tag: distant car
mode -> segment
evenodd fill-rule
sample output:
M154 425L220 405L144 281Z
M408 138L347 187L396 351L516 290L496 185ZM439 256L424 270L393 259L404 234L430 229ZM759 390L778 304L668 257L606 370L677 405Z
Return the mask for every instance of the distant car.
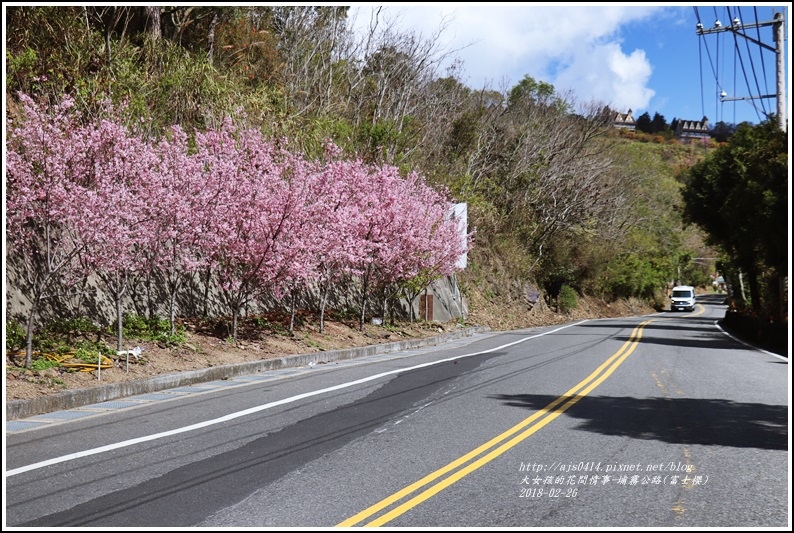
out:
M670 310L675 311L684 310L689 311L693 311L696 303L695 290L693 286L678 286L673 288L670 298Z

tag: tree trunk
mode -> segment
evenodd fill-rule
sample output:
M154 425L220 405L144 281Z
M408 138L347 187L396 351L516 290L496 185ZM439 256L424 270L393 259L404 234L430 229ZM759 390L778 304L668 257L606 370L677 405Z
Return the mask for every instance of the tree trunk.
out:
M744 277L742 271L740 270L738 274L739 283L740 287L740 296L743 303L746 303L747 299L746 297L746 293L744 285Z
M36 298L34 301L28 316L26 336L26 352L25 367L29 369L32 365L32 340L35 321L35 316L38 310L40 298Z
M294 326L296 310L296 296L295 291L291 291L290 310L290 317L289 330L290 334L294 334Z
M162 36L161 23L161 11L160 6L146 6L144 8L147 21L147 30L150 38L155 41L159 40Z
M367 297L368 281L366 273L363 280L362 289L361 304L360 327L360 331L364 331L365 327L366 305Z
M216 11L213 15L210 25L208 35L209 50L208 51L208 60L211 66L212 65L213 59L214 46L215 36L215 31L218 21L218 15Z
M237 338L237 328L239 312L239 306L235 305L233 310L232 325L232 339L236 344Z
M322 290L322 295L320 307L319 327L319 331L321 334L324 333L324 315L327 304L329 292L330 292L330 283L326 283Z
M178 285L171 288L170 300L169 304L170 310L169 308L170 331L171 335L175 335L175 316L176 302L175 302Z
M211 279L211 268L212 267L208 266L206 272L206 278L204 286L204 300L203 317L206 318L208 317L208 308L209 290Z
M110 65L112 60L111 47L111 37L112 27L109 23L105 28L104 36L105 40L106 52L106 57L108 65Z
M115 298L117 321L117 350L120 351L123 349L123 325L122 306L121 295L117 295Z
M753 269L748 272L748 283L750 286L750 294L752 310L756 313L757 317L760 314L761 310L760 291L757 271Z

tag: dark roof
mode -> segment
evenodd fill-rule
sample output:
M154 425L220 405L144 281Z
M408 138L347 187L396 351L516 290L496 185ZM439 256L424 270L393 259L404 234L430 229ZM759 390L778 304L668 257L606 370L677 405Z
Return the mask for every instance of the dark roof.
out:
M684 136L694 134L701 136L710 132L708 119L705 115L700 121L692 120L687 120L679 119L676 125L675 132L676 136Z
M607 106L604 106L603 112L606 118L611 122L613 126L620 127L622 126L627 127L635 127L635 120L633 117L631 108L627 113L622 113L614 111Z

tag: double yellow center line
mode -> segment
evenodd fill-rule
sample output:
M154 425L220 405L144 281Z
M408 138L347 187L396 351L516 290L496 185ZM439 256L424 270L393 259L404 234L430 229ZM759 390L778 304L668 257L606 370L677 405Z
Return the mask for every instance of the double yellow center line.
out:
M499 456L533 434L556 418L588 394L613 373L618 366L633 352L640 340L643 328L652 320L647 320L636 327L629 338L619 350L587 377L568 391L545 407L508 430L445 466L338 524L337 527L350 527L357 526L377 513L451 472L456 471L442 480L377 518L363 525L367 527L376 527L386 524ZM498 445L498 447L462 468L454 470Z

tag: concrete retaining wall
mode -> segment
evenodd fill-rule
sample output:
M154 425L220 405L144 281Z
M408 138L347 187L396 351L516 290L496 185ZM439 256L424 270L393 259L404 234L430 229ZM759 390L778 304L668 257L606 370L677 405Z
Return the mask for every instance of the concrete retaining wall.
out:
M95 277L90 277L80 284L67 288L58 288L58 294L49 295L40 302L37 320L39 324L66 317L86 317L103 327L116 323L115 305L112 299L105 293ZM193 317L200 316L217 317L230 316L231 312L224 302L215 282L210 281L208 285L202 276L196 276L186 284L177 296L175 313L179 317ZM162 283L155 281L148 283L139 283L130 287L122 301L123 312L147 316L169 317L170 311L168 304L168 295ZM29 296L31 290L23 274L29 266L12 256L7 258L6 273L6 316L24 324L31 307ZM426 292L434 295L433 321L444 322L468 316L468 310L464 298L458 289L455 276L449 276L432 283ZM279 309L286 310L286 303L273 299L259 299L241 310L242 316ZM340 309L358 309L360 304L359 294L334 294L330 296L329 307ZM370 315L378 309L375 295L371 295L371 301L367 307ZM418 316L419 302L418 296L411 304L414 309L414 317ZM407 318L408 302L403 301L398 310L405 312ZM319 299L319 295L315 294L311 298Z

